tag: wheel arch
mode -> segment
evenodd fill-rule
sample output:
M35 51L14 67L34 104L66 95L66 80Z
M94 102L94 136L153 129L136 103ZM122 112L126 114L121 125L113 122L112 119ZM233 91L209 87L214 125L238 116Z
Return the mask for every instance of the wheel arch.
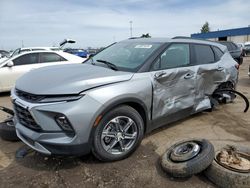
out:
M145 133L147 129L150 121L149 119L148 110L149 110L146 106L142 100L136 98L130 97L129 98L119 99L111 103L107 106L106 105L105 109L99 114L104 115L109 111L112 109L122 105L127 105L135 109L141 116L143 120L144 124L144 131Z
M127 105L135 109L141 116L143 120L144 124L144 133L147 132L149 126L151 121L150 122L149 116L148 109L143 101L137 98L130 97L126 97L128 98L119 99L112 102L107 105L101 110L95 118L96 121L99 116L104 116L106 113L115 108L122 105ZM94 131L96 127L94 126L95 120L94 123L93 122L90 138L90 143L93 137Z

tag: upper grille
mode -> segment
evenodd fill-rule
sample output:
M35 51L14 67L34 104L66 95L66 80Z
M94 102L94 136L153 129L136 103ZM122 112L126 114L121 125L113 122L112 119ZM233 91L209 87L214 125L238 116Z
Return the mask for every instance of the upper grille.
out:
M40 131L41 129L41 128L35 121L28 110L14 103L15 114L19 122L26 127L36 131Z
M29 102L38 102L44 98L46 97L44 96L32 94L16 89L15 90L16 95L20 97L22 99Z

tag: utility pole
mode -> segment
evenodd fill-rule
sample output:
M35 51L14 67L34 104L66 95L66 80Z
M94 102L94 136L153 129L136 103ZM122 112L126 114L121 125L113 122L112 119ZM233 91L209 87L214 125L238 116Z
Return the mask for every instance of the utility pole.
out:
M130 35L131 39L133 35L132 32L132 23L134 22L130 21L129 24L130 22Z

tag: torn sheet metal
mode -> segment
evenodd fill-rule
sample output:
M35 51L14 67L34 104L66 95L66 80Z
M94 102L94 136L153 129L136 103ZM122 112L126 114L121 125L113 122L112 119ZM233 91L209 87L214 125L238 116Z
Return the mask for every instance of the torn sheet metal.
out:
M186 67L164 70L162 73L160 71L156 72L152 72L153 92L153 108L152 115L153 119L155 119L175 113L180 112L185 109L193 109L185 112L191 114L205 110L211 108L211 97L214 92L221 84L231 82L234 88L237 83L238 77L238 72L235 67L232 66L232 64L227 64L226 58L230 58L225 55L223 63L213 63L209 64ZM159 77L155 77L160 73L163 74Z

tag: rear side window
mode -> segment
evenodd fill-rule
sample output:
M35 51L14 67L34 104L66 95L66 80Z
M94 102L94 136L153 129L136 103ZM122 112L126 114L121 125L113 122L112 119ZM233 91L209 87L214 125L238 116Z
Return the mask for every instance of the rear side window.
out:
M194 59L194 63L195 65L202 64L207 64L215 62L215 58L214 53L212 49L209 45L206 45L194 44L194 53L195 51L194 56L195 56Z
M187 66L190 64L190 59L189 44L181 44L177 43L179 44L173 44L169 47L168 47L166 51L163 52L152 67L151 70L157 70L173 68Z
M220 59L223 55L223 53L218 47L212 46L213 50L215 54L216 61L220 60Z
M40 53L40 63L54 62L65 61L66 61L66 59L55 53Z
M19 57L14 60L13 61L15 66L23 65L32 64L38 63L38 53L34 53L30 54L26 54Z

